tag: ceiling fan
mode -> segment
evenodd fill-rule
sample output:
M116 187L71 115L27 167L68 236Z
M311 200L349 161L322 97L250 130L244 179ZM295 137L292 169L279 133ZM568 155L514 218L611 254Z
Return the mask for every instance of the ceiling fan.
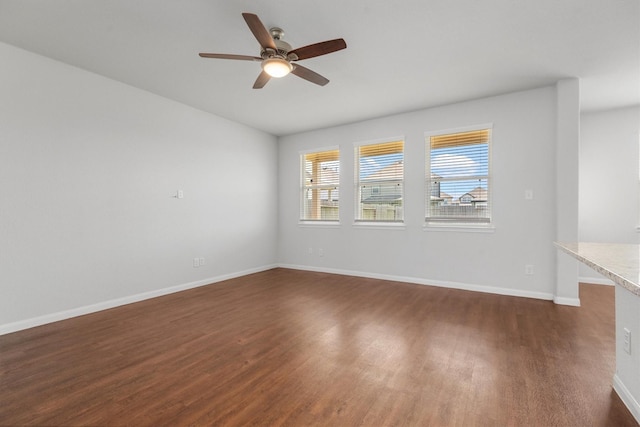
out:
M268 31L256 14L242 13L242 15L253 34L261 46L260 56L253 56L229 54L199 53L199 57L210 58L255 61L261 61L262 71L253 85L254 90L263 88L272 77L278 78L283 77L290 73L316 84L323 86L327 84L329 80L317 73L296 63L296 61L312 58L347 48L346 43L342 38L317 43L295 49L283 40L284 32L281 28L274 27Z

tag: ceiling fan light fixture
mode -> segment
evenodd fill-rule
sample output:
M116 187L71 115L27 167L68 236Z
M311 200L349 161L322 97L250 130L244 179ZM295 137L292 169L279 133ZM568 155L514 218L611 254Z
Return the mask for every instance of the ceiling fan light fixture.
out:
M285 76L292 71L293 67L287 60L280 58L269 58L262 61L262 69L268 74L272 77L276 78L280 78Z

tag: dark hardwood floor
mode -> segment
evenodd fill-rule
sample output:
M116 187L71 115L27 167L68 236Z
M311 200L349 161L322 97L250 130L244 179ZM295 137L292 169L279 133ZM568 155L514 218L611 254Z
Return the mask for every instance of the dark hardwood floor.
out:
M637 425L611 387L615 367L613 286L581 285L582 308L558 306L550 302L327 274L277 269L2 336L0 336L0 425L85 425L184 426L197 425L244 426L248 425L331 426L612 426Z

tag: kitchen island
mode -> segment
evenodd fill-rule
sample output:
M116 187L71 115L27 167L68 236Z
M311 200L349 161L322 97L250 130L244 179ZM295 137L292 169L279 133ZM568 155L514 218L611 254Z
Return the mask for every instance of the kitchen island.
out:
M577 259L614 282L615 286L616 361L616 371L613 378L613 388L640 424L640 249L640 245L626 244L586 243L554 243L557 247L567 254Z

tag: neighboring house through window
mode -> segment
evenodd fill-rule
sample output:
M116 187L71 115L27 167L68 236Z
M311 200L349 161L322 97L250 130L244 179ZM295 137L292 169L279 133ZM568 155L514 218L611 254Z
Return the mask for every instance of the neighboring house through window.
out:
M309 152L301 154L301 196L300 219L304 221L339 221L339 189L340 175L339 150L335 148L322 151Z
M356 207L356 221L377 222L403 222L404 140L394 140L393 141L371 144L356 145L355 183Z
M427 177L425 214L427 223L491 223L490 182L490 155L491 125L485 125L475 128L468 128L462 131L427 134L427 158L426 163Z

